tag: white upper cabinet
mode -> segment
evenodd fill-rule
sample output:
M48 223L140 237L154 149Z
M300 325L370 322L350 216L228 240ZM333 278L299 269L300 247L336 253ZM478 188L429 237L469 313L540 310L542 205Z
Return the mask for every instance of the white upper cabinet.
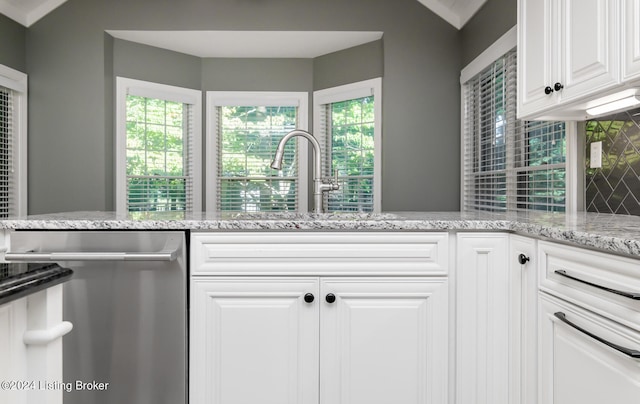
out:
M574 103L587 101L598 96L620 84L620 9L616 0L520 0L518 23L518 115L519 119L544 117L575 119L584 118L584 106L573 107Z
M640 79L640 0L624 0L622 13L624 20L622 21L624 28L624 32L622 38L622 47L624 56L623 60L622 71L623 80L635 80Z
M558 93L545 94L545 88L553 85L554 76L558 74L556 69L551 69L554 64L552 48L553 43L552 34L559 20L556 12L554 16L555 2L548 0L539 1L531 0L520 0L518 10L519 15L518 32L518 117L546 108L556 103Z

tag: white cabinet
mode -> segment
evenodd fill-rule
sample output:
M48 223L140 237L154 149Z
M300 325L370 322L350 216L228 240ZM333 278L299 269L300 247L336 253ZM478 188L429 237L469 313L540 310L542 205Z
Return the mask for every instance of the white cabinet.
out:
M319 287L317 279L293 278L211 278L191 281L192 304L191 319L190 403L222 404L243 403L283 404L306 404L317 403L318 395L319 300L318 295ZM314 295L314 301L308 304L304 299L306 294Z
M62 404L64 391L60 388L47 387L46 383L63 383L62 364L62 341L60 336L67 332L72 324L62 322L62 285L56 285L49 288L0 306L0 357L2 361L0 368L0 381L14 382L9 389L0 389L0 403L25 404L35 403L50 404ZM15 383L22 383L19 388Z
M447 275L447 233L362 233L358 234L336 233L201 233L192 235L192 260L190 334L190 403L229 404L258 402L265 404L446 404L449 399L449 287Z
M456 402L460 404L510 404L509 387L511 381L510 370L511 330L515 328L520 329L520 325L511 314L509 266L508 256L509 246L509 235L497 233L462 233L457 235L456 311Z
M0 356L2 364L0 366L0 381L20 381L27 380L27 358L26 347L22 340L23 335L27 328L27 302L25 297L0 306ZM26 392L16 388L12 389L0 388L0 403L5 403L26 404Z
M584 111L559 108L577 101L587 101L620 84L620 62L621 58L620 25L621 18L619 0L519 0L518 35L518 115L520 119L549 115L554 116L564 115L570 118L584 118Z
M567 404L578 403L593 404L606 402L615 403L636 402L640 396L640 306L637 299L640 294L639 260L542 241L538 244L539 266L539 368L539 402L546 404Z
M510 373L509 392L510 404L537 404L537 360L538 356L537 343L537 323L538 295L537 272L538 267L537 248L537 240L511 234L509 252L509 273L510 283L509 292L511 329L510 342Z
M448 390L448 284L445 278L330 278L321 280L320 342L320 404L423 404L447 404ZM335 303L327 303L326 295L335 296Z
M541 349L540 366L540 403L549 404L575 404L630 403L637 402L640 395L640 371L639 360L606 345L605 341L636 352L640 356L640 333L632 330L593 313L545 294L540 296L540 345Z
M622 77L624 81L627 81L640 79L640 0L622 0L623 9L622 13L623 19L623 24L624 28L622 38L623 64Z

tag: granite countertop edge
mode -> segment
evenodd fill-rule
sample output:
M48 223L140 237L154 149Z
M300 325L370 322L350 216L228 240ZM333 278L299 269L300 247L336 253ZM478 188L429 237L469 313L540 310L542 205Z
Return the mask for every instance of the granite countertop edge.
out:
M342 215L338 214L226 214L206 212L184 214L180 217L175 213L159 212L133 217L129 215L122 216L113 212L67 212L0 220L0 229L17 230L181 230L204 231L505 231L633 257L640 258L640 217L624 215L585 213L572 214L537 212L495 213L485 212L395 212L369 215L365 214Z
M0 305L7 303L59 284L68 281L72 276L74 272L70 269L61 267L55 264L51 264L0 280Z

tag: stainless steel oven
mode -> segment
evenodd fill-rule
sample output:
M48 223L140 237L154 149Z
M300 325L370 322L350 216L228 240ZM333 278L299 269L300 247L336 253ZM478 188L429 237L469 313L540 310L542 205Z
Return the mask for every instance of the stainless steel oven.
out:
M4 257L9 261L54 262L74 270L74 277L64 285L64 319L73 323L73 329L63 340L63 380L50 382L72 383L74 387L63 395L64 404L187 404L187 273L185 239L185 232L143 231L15 231L10 236L11 247Z

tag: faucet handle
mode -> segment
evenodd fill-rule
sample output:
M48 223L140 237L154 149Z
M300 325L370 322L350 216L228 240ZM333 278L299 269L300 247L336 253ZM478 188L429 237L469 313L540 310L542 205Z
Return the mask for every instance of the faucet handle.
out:
M332 177L326 178L322 178L321 181L321 190L322 192L333 191L337 190L341 187L339 186L338 169L334 170L334 176Z
M334 172L334 176L331 180L332 190L337 190L340 188L339 183L339 179L338 175L339 173L338 169L335 169Z

